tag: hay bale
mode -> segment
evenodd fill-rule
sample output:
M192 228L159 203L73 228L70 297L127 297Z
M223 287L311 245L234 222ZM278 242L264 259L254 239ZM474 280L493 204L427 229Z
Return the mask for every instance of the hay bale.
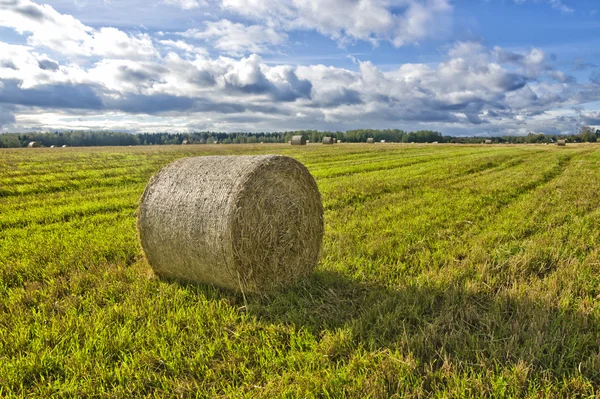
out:
M65 145L62 145L62 148L66 148L67 147L66 143Z
M492 144L492 140L490 139L486 139L485 142L485 144Z
M50 148L55 148L55 145L51 145Z
M342 143L342 141L343 140L339 139L338 138L337 143Z
M188 145L189 144L188 140L183 140L182 143L182 145Z
M557 145L560 146L566 146L566 140L557 140Z
M140 241L150 265L158 276L186 281L206 283L246 292L261 292L290 283L311 273L317 264L324 229L321 199L316 183L304 165L291 158L277 155L260 156L212 156L187 158L175 161L158 172L149 182L140 201L138 216L138 229Z
M302 135L294 135L296 136L292 136L291 145L306 145L307 141L305 137Z
M367 138L367 143L374 143L374 139L372 138Z
M382 140L379 142L384 143L386 142L386 140Z
M332 137L323 137L322 143L325 144L333 144L335 143L335 139Z
M37 148L41 147L40 143L36 141L32 141L28 143L28 147L31 148Z

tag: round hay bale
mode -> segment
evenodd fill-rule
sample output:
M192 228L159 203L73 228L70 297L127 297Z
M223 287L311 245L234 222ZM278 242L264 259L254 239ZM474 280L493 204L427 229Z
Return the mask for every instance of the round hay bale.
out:
M490 139L486 139L485 142L485 144L492 144L492 140Z
M367 143L374 143L374 139L372 138L367 138Z
M35 141L32 141L28 143L28 147L31 148L37 148L41 146L39 142Z
M148 261L156 274L164 278L211 284L244 292L262 292L291 283L311 273L317 264L324 228L322 203L317 185L306 167L292 158L276 155L259 156L211 156L186 158L171 163L152 177L141 198L138 215L138 229L140 241Z
M55 145L51 145L50 148L55 148Z
M386 140L380 140L381 143L386 143Z
M306 145L307 141L305 137L302 135L294 135L293 137L292 135L291 145Z
M342 141L343 140L339 139L338 138L337 143L342 143Z
M557 140L557 145L560 146L566 146L566 140Z
M322 144L327 144L327 145L336 143L335 142L335 139L332 137L323 137Z
M182 143L182 145L188 145L189 144L188 140L183 140Z
M67 147L66 143L65 145L62 145L62 148L66 148Z

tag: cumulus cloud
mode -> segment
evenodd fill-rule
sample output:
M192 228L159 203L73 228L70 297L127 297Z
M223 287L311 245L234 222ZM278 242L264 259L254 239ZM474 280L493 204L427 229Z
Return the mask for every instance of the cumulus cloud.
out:
M397 25L409 18L437 18L431 9L450 10L445 0L418 1L332 0L311 3L303 0L275 2L252 0L226 0L226 7L270 26L266 28L223 20L207 23L179 35L167 34L154 36L107 27L92 28L45 5L38 5L28 0L0 0L0 25L10 27L24 36L26 45L0 43L0 119L4 129L41 127L56 128L119 128L139 130L181 130L201 128L215 130L273 130L303 128L343 129L361 127L431 128L454 134L477 132L523 133L567 128L573 123L552 110L600 100L600 79L593 73L589 82L579 83L572 76L556 67L552 56L537 48L510 51L499 47L489 48L477 42L459 42L448 48L441 62L436 64L408 63L384 70L369 61L356 60L355 69L318 65L275 65L265 63L258 52L269 52L287 39L283 31L290 29L314 29L338 40L367 40L376 43L386 39L397 46L429 37L408 25ZM213 55L197 45L198 40L209 42L221 55ZM365 18L381 19L382 24L357 25L362 12ZM256 9L236 10L241 4L254 5L265 12L254 16ZM599 115L587 113L587 120L591 122ZM323 13L324 4L331 6L331 13ZM342 10L348 10L348 19L341 18ZM85 114L85 122L74 116Z
M47 4L39 5L29 0L0 0L0 26L12 28L20 34L28 34L27 39L28 44L35 47L44 47L55 51L63 55L112 57L136 59L152 57L156 55L156 51L149 36L145 34L129 34L112 27L105 27L98 30L85 25L70 15L61 14Z
M315 30L342 43L354 40L364 40L376 44L380 41L388 41L397 47L423 40L438 35L447 29L450 23L451 6L449 0L359 0L327 0L323 1L305 0L222 0L222 6L227 10L264 23L271 27L285 30L298 29Z
M247 26L240 23L236 23L223 19L215 22L206 22L204 29L190 29L180 34L184 37L209 41L213 47L226 54L237 56L247 53L264 53L269 51L270 46L275 46L284 43L287 39L287 34L276 32L274 29L257 25L253 25Z

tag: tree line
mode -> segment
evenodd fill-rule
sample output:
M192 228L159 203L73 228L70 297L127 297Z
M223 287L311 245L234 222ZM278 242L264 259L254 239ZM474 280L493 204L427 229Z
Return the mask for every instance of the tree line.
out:
M469 137L444 136L440 132L427 130L408 132L398 129L357 129L344 132L319 131L315 130L303 130L280 132L244 133L197 132L191 133L146 133L134 134L121 132L99 131L38 132L26 133L8 133L0 134L0 147L6 148L25 147L34 140L44 147L57 146L123 146L179 144L216 144L273 143L288 143L293 135L303 135L311 142L321 142L323 138L327 136L346 142L366 142L368 138L373 138L377 142L381 141L401 143L460 143L471 144L480 143L491 139L493 143L552 143L559 139L565 139L569 142L593 142L600 141L600 129L593 129L585 125L577 134L565 135L549 135L532 133L525 136Z

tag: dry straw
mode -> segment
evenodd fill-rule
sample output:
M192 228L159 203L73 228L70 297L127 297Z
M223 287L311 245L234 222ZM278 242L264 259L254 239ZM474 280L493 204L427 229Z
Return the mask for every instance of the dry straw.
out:
M374 139L372 138L367 138L367 143L374 143Z
M311 273L317 264L324 229L322 203L316 183L306 167L292 158L276 155L260 156L212 156L181 159L165 167L150 180L140 201L138 217L138 230L141 243L148 261L157 275L169 279L206 283L244 292L263 292L295 281Z
M305 137L301 135L294 135L296 136L292 136L291 145L306 145L307 141Z
M28 143L28 147L31 148L36 148L40 147L40 143L36 141L32 141Z
M557 145L560 146L566 146L566 140L557 140Z
M333 144L335 143L335 139L332 137L323 137L322 143L325 144Z

